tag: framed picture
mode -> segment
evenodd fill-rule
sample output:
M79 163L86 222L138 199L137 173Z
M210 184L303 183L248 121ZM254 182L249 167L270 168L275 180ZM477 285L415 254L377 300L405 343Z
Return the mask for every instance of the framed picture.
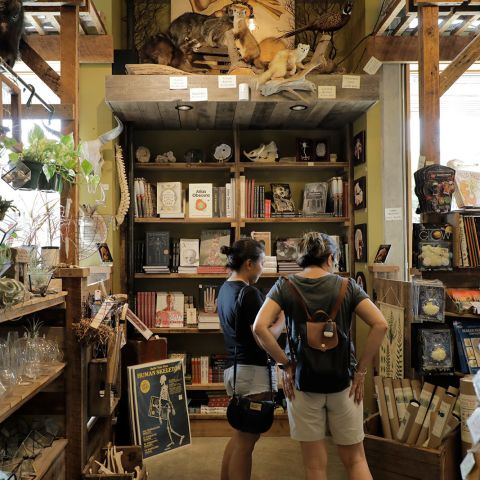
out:
M314 161L314 142L312 139L298 138L297 137L296 142L296 147L297 156L296 154L297 161L308 162Z
M354 136L353 143L353 155L354 165L359 165L365 163L366 159L365 131L361 131L356 135Z
M360 286L361 286L364 291L367 292L367 285L365 276L363 272L357 272L355 276L355 282Z
M358 210L366 208L367 204L366 189L366 177L364 176L354 180L353 190L354 200L353 205L354 203L354 210Z
M358 224L360 225L355 225L354 230L354 246L355 250L354 254L356 262L367 262L367 224Z
M97 249L99 253L102 263L112 263L113 259L107 243L97 243Z
M384 244L380 245L377 251L374 261L374 263L385 263L386 260L391 247L391 245L389 244Z
M314 157L315 161L328 161L329 159L329 155L328 144L327 140L323 139L319 140L315 140L314 143Z

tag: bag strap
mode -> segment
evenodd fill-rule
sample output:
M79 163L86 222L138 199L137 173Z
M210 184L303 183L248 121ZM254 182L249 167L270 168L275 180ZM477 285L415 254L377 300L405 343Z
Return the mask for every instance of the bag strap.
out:
M243 299L247 290L251 285L247 285L242 288L237 297L235 304L235 337L237 337L237 329L239 313ZM267 368L269 380L270 394L271 399L273 402L273 386L272 375L273 375L271 363L267 353ZM236 394L236 386L237 364L237 347L235 343L234 352L234 364L233 393L234 397Z
M334 322L338 314L340 308L345 298L346 293L348 285L348 280L342 277L342 282L340 288L336 301L328 317ZM296 295L305 312L307 319L311 320L311 316L306 303L303 296L293 282L289 278L285 277L284 278L291 289Z

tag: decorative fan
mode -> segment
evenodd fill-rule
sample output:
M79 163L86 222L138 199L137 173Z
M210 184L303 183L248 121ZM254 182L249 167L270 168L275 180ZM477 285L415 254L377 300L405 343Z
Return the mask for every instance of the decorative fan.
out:
M102 215L96 212L94 208L84 205L81 207L78 225L79 231L79 259L83 260L90 257L96 253L98 248L97 243L105 243L107 239L109 225L112 219L112 215Z

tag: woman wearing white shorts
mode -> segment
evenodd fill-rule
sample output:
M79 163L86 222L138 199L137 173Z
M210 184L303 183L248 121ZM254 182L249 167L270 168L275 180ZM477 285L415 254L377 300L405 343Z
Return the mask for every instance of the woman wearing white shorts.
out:
M284 389L287 400L291 436L300 442L305 470L305 478L309 480L326 480L327 454L324 438L328 427L350 480L372 480L363 448L363 407L364 381L367 370L379 348L387 329L387 324L383 316L361 288L351 279L344 281L340 276L333 274L336 261L336 244L328 235L316 232L304 234L300 243L298 262L303 269L301 273L277 281L268 294L254 324L254 333L271 357L282 366ZM338 309L335 319L339 342L336 349L320 352L310 348L306 336L306 309L311 317L319 309L331 315L337 303ZM370 328L364 350L358 364L355 359L349 333L354 311ZM269 326L278 316L284 310L290 346L285 353L269 330ZM327 359L335 359L336 363L323 369L323 374L313 373L322 370L322 362L331 365ZM312 368L316 361L319 368ZM340 294L344 283L344 294Z

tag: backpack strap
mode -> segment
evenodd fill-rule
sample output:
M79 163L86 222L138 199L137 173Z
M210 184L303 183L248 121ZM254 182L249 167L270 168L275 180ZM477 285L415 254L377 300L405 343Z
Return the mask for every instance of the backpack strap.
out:
M342 282L340 288L339 293L336 299L334 306L329 315L330 319L334 322L338 314L340 308L345 298L346 293L348 285L348 281L346 278L342 278ZM292 281L286 277L284 277L287 283L295 294L295 295L300 302L305 312L307 319L310 320L311 316L306 303L302 295Z

